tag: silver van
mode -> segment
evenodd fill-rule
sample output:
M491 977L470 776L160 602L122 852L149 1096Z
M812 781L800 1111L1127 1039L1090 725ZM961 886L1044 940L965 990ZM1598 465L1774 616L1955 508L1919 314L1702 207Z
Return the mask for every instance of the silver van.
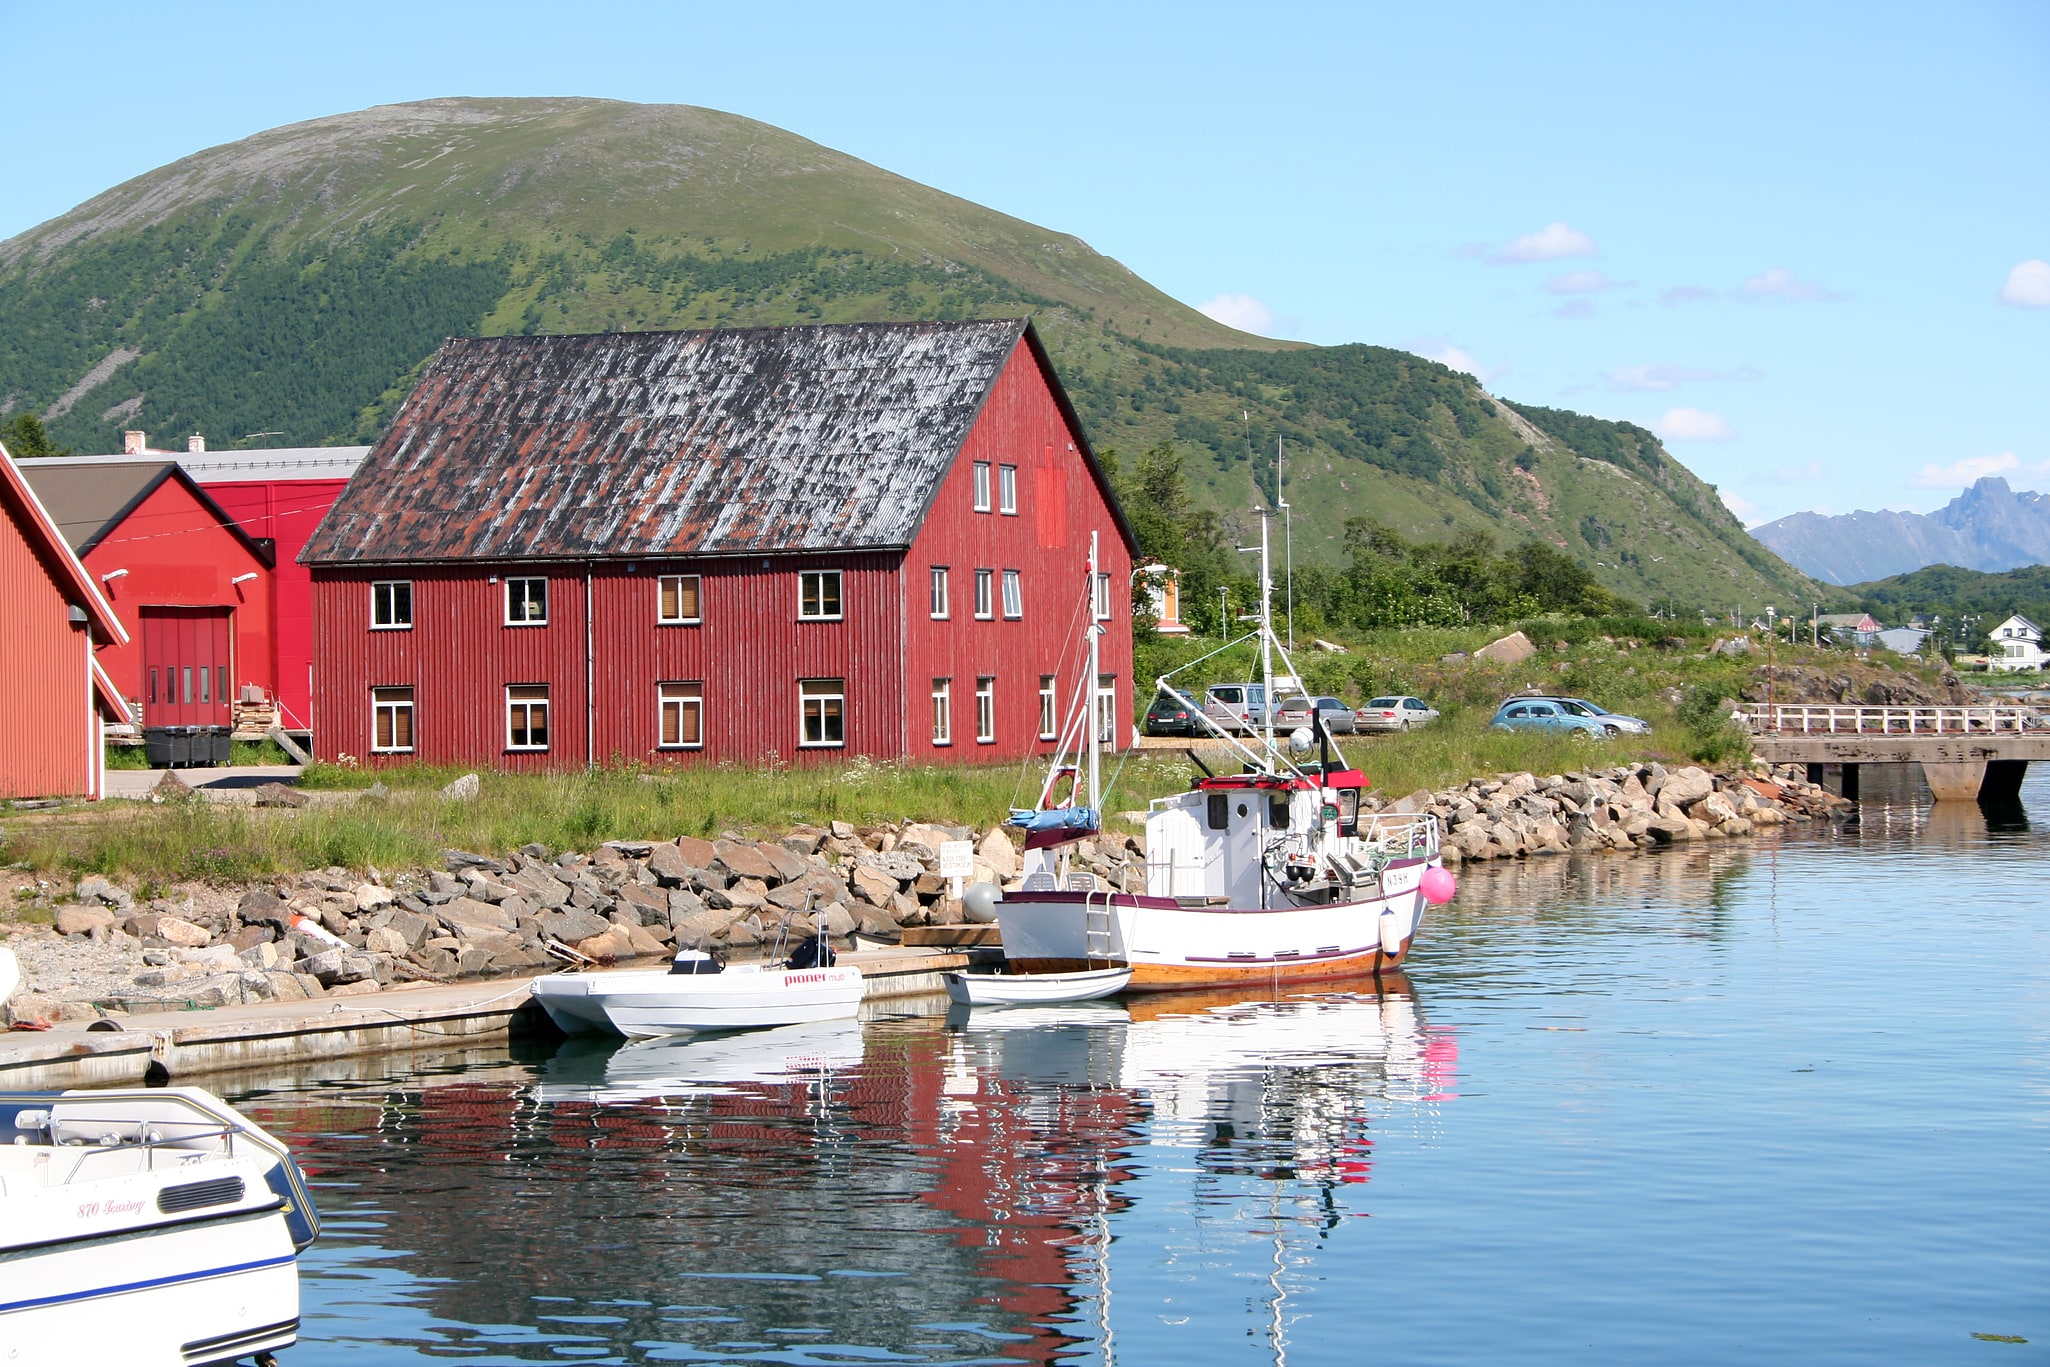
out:
M1207 690L1203 708L1204 715L1227 732L1241 732L1264 727L1269 720L1264 685L1257 683L1212 684Z

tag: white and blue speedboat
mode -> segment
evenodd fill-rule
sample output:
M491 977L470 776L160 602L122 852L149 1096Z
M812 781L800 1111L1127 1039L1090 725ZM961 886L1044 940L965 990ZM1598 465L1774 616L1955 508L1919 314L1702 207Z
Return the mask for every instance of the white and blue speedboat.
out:
M252 1359L260 1365L296 1341L299 1325L298 1257L318 1236L318 1220L295 1160L284 1145L211 1094L194 1087L0 1094L0 1336L6 1367L57 1367L89 1361L144 1367L195 1367Z

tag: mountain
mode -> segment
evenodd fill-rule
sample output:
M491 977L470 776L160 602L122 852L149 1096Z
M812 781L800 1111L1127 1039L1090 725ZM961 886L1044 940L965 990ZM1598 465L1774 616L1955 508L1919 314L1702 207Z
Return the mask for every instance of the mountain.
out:
M1791 563L1826 582L1847 585L1904 574L1926 566L1944 565L1993 572L2050 562L2050 494L2012 490L2003 478L1986 476L1942 509L1930 514L1884 511L1829 516L1802 512L1753 529L1752 535Z
M1417 540L1480 529L1509 544L1537 537L1587 563L1605 587L1641 602L1721 610L1805 594L1808 581L1749 537L1713 493L1642 428L1497 400L1470 377L1414 355L1372 346L1311 347L1234 332L1176 301L1076 238L983 208L756 121L704 109L571 99L450 99L376 108L271 130L158 168L0 245L0 411L19 408L44 414L54 440L86 450L116 449L121 429L142 427L174 442L196 429L215 447L368 441L445 336L1032 315L1097 447L1130 454L1167 440L1183 445L1196 497L1246 531L1246 510L1271 498L1277 441L1286 453L1296 553L1307 562L1341 560L1345 520L1368 515Z

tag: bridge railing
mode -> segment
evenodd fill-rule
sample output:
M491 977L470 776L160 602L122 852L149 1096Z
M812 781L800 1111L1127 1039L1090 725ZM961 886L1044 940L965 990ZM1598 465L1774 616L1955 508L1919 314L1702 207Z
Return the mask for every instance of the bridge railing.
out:
M1785 704L1756 708L1745 715L1749 728L1755 733L1802 734L1869 734L1910 735L2017 733L2042 727L2035 708L1998 705L1961 706L1942 705L1871 706L1831 704Z

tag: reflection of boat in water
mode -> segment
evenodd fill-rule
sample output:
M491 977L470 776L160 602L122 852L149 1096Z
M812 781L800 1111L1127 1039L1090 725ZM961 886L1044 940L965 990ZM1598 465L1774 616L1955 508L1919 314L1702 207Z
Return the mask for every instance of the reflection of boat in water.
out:
M599 1050L573 1049L560 1052L544 1066L534 1096L543 1103L579 1102L617 1104L714 1092L738 1085L766 1085L812 1081L821 1074L859 1066L865 1053L862 1026L855 1020L831 1020L735 1034L662 1037Z
M292 1345L299 1330L298 1254L315 1241L320 1226L288 1148L209 1093L191 1088L0 1094L0 1261L8 1269L0 1291L0 1338L9 1366L42 1367L85 1361L141 1365L224 1363Z

